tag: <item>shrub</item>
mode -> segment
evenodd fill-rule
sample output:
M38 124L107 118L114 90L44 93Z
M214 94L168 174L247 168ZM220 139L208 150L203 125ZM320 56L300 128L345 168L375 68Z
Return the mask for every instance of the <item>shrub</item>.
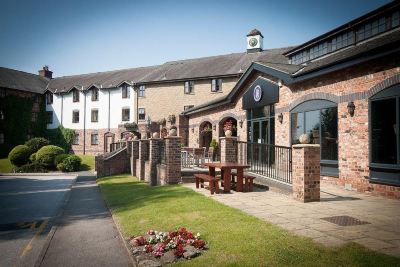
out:
M18 145L12 149L9 154L8 157L11 163L16 166L21 166L27 163L28 163L30 155L31 155L31 150L25 145Z
M42 164L37 162L33 162L33 163L23 165L23 166L15 168L15 172L20 173L42 173L47 172L47 171L46 167Z
M36 153L34 153L30 155L29 160L31 162L35 162L36 160Z
M49 140L46 139L41 137L36 137L38 138L33 138L25 142L25 145L29 147L32 153L34 153L38 151L42 147L50 144Z
M65 160L64 159L70 156L69 154L59 154L61 155L57 155L55 158L54 162L54 166L59 166L57 165L61 163Z
M57 167L59 170L69 172L78 171L80 168L81 162L81 158L75 155L70 155L61 162L63 163L58 164Z
M52 145L48 145L43 147L36 152L36 161L43 164L44 165L48 168L51 168L55 166L54 164L55 158L57 155L64 154L64 150L61 148L57 146Z

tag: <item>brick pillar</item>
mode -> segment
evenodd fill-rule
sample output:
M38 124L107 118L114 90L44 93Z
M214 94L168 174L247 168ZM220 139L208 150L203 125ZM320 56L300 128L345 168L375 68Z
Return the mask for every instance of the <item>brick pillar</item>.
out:
M293 197L297 200L303 202L307 202L320 201L320 146L312 144L301 144L297 145L293 145L292 156L292 160L293 192Z
M237 137L220 137L220 152L221 162L237 162L237 145L236 140L237 142Z
M163 140L159 138L151 138L150 140L150 144L149 149L150 147L149 156L149 165L150 163L149 170L149 184L153 186L157 185L157 165L160 161L161 157L160 152L161 154L160 148L160 144Z
M139 140L139 157L138 157L136 166L137 168L136 174L138 179L140 180L144 180L145 178L145 161L147 161L149 157L149 140L143 139L145 140Z
M160 182L163 184L176 184L182 182L181 175L181 137L177 136L174 137L170 136L165 138L165 151L166 155L165 160L166 167L165 176L165 180Z
M130 142L131 143L130 154L131 170L131 174L132 176L136 176L137 175L136 172L137 167L136 166L137 159L139 158L139 140L135 140Z

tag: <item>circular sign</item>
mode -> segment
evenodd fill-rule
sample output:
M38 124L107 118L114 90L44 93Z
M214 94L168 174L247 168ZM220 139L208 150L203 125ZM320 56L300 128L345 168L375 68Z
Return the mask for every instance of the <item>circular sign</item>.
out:
M254 38L250 38L249 43L249 44L251 47L255 47L258 43L258 40L257 39L253 37Z
M253 91L253 96L255 101L258 102L261 100L262 96L262 89L260 85L259 85L255 86L255 87Z

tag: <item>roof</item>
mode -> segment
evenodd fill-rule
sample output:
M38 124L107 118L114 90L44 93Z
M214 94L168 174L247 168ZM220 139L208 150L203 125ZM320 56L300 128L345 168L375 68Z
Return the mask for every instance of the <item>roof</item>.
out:
M247 35L248 36L254 36L261 35L259 36L264 37L261 32L257 29L254 29L250 31Z
M0 67L0 87L19 90L35 93L43 94L46 89L46 87L49 81L48 79L35 74L20 71L8 68Z
M267 62L278 64L286 64L289 60L282 54L292 47L284 48L271 49L253 53L236 53L224 55L200 58L183 60L167 62L161 65L147 67L126 69L113 71L95 73L60 77L51 80L49 84L48 89L54 92L65 92L75 88L82 90L88 90L92 85L102 88L110 88L119 86L123 82L130 84L141 84L183 80L188 79L198 79L211 77L230 76L239 76L250 66L252 62L261 60Z
M335 71L371 60L395 53L400 53L400 27L381 35L356 44L349 47L316 59L307 64L297 65L281 63L272 63L267 61L259 60L252 63L248 69L243 74L231 92L227 95L185 110L182 114L189 115L215 108L233 102L239 91L242 85L246 83L246 79L256 72L268 74L281 80L288 85Z

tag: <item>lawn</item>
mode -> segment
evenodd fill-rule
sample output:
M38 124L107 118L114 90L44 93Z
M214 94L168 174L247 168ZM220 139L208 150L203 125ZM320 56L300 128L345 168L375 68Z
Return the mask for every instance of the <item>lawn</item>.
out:
M12 172L13 165L11 163L8 158L2 158L4 159L0 159L0 173L8 173Z
M200 232L211 248L203 255L190 261L178 263L174 266L335 266L400 266L399 259L374 252L356 244L351 244L337 248L328 248L315 243L310 239L296 236L283 229L220 203L179 185L150 187L146 184L138 181L130 176L121 175L102 178L98 180L103 195L121 227L126 238L132 235L141 235L150 229L166 231L182 226L196 233Z

